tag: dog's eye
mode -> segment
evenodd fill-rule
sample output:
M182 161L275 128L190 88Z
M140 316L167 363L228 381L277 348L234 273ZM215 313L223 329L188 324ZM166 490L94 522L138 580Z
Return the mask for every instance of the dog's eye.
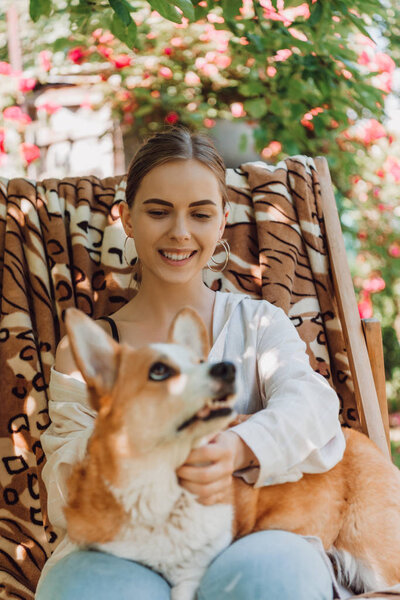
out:
M150 367L149 374L149 378L155 381L161 381L170 377L173 373L171 367L161 362L156 362Z

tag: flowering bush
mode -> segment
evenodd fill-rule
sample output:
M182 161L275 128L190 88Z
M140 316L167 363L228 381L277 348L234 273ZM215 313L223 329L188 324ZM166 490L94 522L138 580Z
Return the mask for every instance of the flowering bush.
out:
M256 148L265 160L274 160L293 154L326 155L329 161L350 255L354 255L353 272L361 316L376 314L382 319L391 403L400 402L399 349L399 279L400 243L396 191L400 178L399 142L387 133L385 122L385 97L392 91L395 64L399 59L400 17L395 0L344 0L328 2L321 0L235 0L220 2L216 0L115 0L68 2L30 0L30 14L36 25L31 23L23 31L28 69L24 75L11 73L9 65L3 62L2 99L0 122L0 164L10 156L27 166L39 153L23 138L30 119L22 107L37 79L42 86L51 76L74 73L101 74L103 97L111 106L126 132L133 131L140 137L163 128L165 123L184 123L192 129L211 131L219 118L249 123L253 129ZM49 114L58 107L43 105L42 110ZM2 52L0 43L0 61L9 58Z

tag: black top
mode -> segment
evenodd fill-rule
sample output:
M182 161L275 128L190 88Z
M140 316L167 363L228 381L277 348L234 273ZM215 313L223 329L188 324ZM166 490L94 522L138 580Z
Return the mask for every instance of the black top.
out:
M101 319L106 321L110 324L112 336L115 341L119 343L119 336L117 327L114 321L111 317L103 316L105 317L99 317L99 321Z

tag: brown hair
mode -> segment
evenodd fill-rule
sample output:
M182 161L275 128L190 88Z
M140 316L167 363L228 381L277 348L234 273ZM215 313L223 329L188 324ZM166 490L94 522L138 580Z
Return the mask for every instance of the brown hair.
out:
M197 133L192 133L185 127L180 126L170 128L155 134L146 140L133 157L128 169L126 192L127 205L131 208L142 179L155 167L177 159L195 159L207 166L214 174L218 180L222 196L224 211L228 198L228 192L225 181L225 165L212 140L208 136Z

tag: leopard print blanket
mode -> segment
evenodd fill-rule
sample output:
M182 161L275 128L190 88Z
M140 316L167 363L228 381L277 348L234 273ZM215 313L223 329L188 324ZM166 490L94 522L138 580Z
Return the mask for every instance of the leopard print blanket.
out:
M35 182L25 179L0 180L0 359L1 387L0 480L2 503L0 509L0 598L32 600L43 563L57 544L57 533L49 522L46 509L46 492L40 476L45 459L40 442L40 434L48 426L47 395L50 371L58 341L65 334L64 315L67 308L76 306L94 318L115 312L137 292L131 269L137 259L132 248L127 264L124 252L125 237L119 217L118 204L125 199L125 178L121 176L101 179L92 176ZM255 298L264 298L283 308L293 321L306 344L312 366L333 385L340 397L342 422L352 427L360 428L346 353L332 287L320 203L318 177L312 159L298 156L272 166L261 163L248 163L227 172L230 213L224 236L231 248L230 260L223 273L204 270L204 281L213 290L245 292ZM213 255L218 262L224 258L224 252Z

